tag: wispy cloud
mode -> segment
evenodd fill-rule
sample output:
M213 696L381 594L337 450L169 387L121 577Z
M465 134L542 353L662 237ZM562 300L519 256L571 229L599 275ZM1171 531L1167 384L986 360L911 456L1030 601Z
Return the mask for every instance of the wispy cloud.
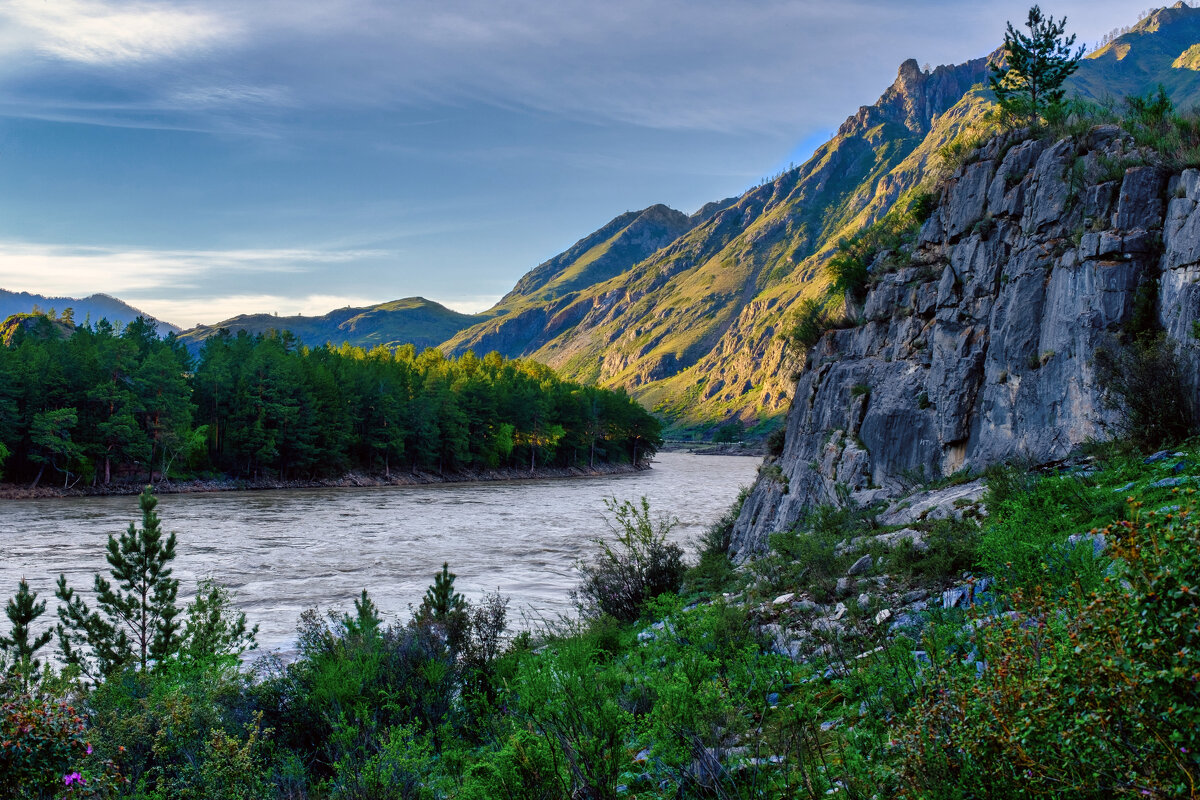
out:
M140 297L153 290L188 290L226 275L236 275L243 278L252 273L302 273L314 268L353 262L388 255L385 251L369 250L246 249L224 250L163 250L84 247L5 241L0 241L0 287L11 290L53 294L76 295L102 292L119 295L137 293Z
M27 45L44 57L93 66L134 64L166 58L188 56L231 38L235 32L232 19L194 8L182 8L150 3L105 2L100 0L8 0L0 10L0 16L12 29L25 31L29 37ZM16 39L11 33L7 38L10 44Z

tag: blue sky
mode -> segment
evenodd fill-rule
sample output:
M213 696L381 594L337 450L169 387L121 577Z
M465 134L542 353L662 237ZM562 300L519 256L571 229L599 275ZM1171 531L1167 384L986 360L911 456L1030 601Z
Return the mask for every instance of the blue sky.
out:
M0 288L56 295L114 294L182 327L248 312L310 313L421 294L463 311L481 311L506 292L523 273L622 212L662 202L689 213L708 201L730 196L804 158L860 105L873 102L891 82L901 61L960 63L997 47L1007 20L1024 20L1027 2L837 0L607 0L601 2L498 0L205 0L162 2L99 0L6 0L0 7ZM1114 0L1071 0L1042 5L1087 42L1136 19L1139 10Z

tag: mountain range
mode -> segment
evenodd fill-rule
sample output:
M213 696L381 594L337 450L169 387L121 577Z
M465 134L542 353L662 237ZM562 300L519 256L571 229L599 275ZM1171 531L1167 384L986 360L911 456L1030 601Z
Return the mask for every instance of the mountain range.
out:
M796 364L781 335L800 301L821 294L829 282L824 266L840 241L878 220L904 196L938 174L948 144L970 142L992 104L984 85L990 56L924 71L913 58L901 64L895 81L874 104L860 107L806 163L752 188L739 197L714 202L689 215L661 205L622 214L560 254L533 268L492 308L478 315L460 314L418 297L362 308L340 309L320 317L241 316L181 334L193 346L222 328L255 332L286 328L308 344L348 342L367 347L411 342L419 347L438 346L452 353L497 351L544 362L572 379L624 387L666 420L671 429L704 433L735 418L760 433L778 425L789 404ZM1200 102L1200 11L1180 4L1152 12L1125 33L1084 58L1069 84L1070 93L1094 100L1145 93L1162 84L1180 109Z

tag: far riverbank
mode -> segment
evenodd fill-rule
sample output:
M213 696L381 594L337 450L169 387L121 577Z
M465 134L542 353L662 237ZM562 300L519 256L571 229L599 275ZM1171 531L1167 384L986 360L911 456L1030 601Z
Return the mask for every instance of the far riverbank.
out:
M617 464L603 463L590 467L539 467L532 470L519 468L467 470L441 473L418 471L395 472L389 476L348 473L338 478L301 480L215 478L184 481L159 481L152 485L156 494L175 494L244 491L284 490L314 488L342 488L486 483L504 481L580 478L627 474L650 469L650 461L643 460L636 464ZM27 485L0 483L0 500L12 500L137 495L145 488L145 482L127 481L123 482L71 488L42 484L35 488Z

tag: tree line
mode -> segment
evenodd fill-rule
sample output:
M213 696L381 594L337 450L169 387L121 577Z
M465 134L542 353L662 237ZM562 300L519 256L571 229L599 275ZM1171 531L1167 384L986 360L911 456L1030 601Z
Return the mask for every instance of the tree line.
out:
M9 318L0 352L0 459L6 480L34 483L53 480L66 487L219 475L240 479L309 480L358 472L390 476L397 470L451 472L475 469L634 463L652 454L661 442L659 422L623 392L570 383L537 362L505 359L497 353L449 358L434 348L418 353L412 348L304 347L288 332L259 335L221 333L205 341L195 355L172 335L159 339L153 324L139 318L119 329L105 321L77 327L38 313Z

